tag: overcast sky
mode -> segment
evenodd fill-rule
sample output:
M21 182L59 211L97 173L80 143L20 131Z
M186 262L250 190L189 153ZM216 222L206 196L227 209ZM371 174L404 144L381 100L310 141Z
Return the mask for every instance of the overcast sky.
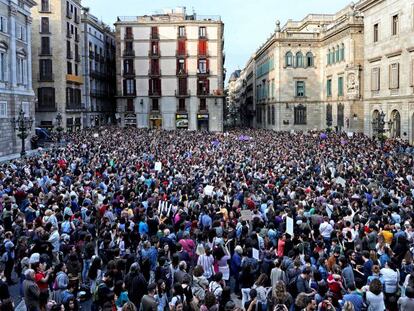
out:
M193 10L200 15L220 15L225 25L225 43L227 79L234 70L243 68L250 56L270 35L274 31L276 19L280 20L282 25L289 19L299 20L311 13L335 13L350 3L350 0L255 0L251 1L245 0L82 0L82 4L90 8L91 13L109 24L113 24L118 16L126 16L149 15L165 8L173 8L184 5L190 15Z

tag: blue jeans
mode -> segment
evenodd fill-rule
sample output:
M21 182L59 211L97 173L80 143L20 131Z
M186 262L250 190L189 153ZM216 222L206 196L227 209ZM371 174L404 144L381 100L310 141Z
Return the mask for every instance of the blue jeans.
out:
M88 272L91 264L91 259L85 259L83 260L82 277L82 281L84 284L87 279Z

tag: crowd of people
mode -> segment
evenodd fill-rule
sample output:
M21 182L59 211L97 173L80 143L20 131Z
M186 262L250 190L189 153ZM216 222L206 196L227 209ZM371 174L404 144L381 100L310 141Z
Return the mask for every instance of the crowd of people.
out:
M107 310L144 311L266 311L329 311L338 310L355 311L414 310L413 228L414 160L413 149L403 141L389 140L381 144L361 134L275 132L262 130L235 130L223 133L172 131L104 127L67 134L68 143L43 150L39 155L0 164L1 255L0 310L14 310L21 296L28 311L91 309L95 311Z

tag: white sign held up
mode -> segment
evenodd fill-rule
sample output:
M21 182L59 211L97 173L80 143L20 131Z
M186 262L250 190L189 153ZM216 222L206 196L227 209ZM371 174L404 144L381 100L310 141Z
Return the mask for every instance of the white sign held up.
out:
M160 162L155 162L154 170L158 172L160 172L162 169L162 163Z
M293 218L289 217L288 217L286 219L286 233L292 236L294 235L294 223Z

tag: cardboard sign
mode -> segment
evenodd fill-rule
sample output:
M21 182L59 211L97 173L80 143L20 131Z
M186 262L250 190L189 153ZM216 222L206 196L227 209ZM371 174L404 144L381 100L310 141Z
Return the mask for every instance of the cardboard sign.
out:
M241 210L241 217L240 215L241 220L250 221L253 219L253 212L250 210Z
M94 138L98 138L99 136L99 134L98 133L94 133L93 136Z
M256 248L252 248L252 257L257 260L261 259L259 257L259 250L255 249Z
M346 182L346 180L341 177L339 177L336 179L336 183L339 184L344 188L345 188Z
M154 170L158 172L160 172L162 169L162 163L160 162L155 162Z
M294 223L293 218L289 217L287 217L286 220L286 233L287 233L292 236L294 235Z

